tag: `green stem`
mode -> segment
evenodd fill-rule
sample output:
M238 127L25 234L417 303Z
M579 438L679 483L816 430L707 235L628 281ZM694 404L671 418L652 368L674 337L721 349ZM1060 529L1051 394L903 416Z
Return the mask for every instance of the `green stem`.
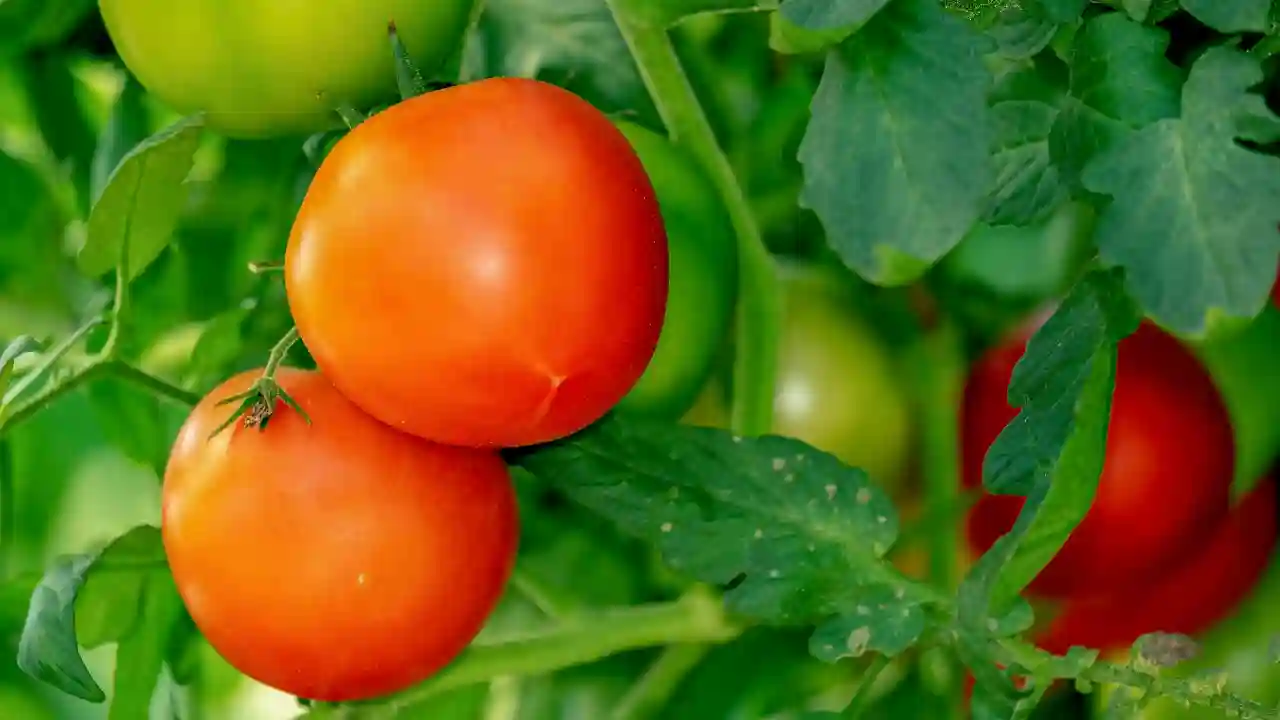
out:
M682 681L702 660L712 648L711 644L704 643L686 644L668 646L643 675L628 691L615 708L612 715L612 720L641 720L658 716L659 712L679 688Z
M606 0L672 140L690 152L708 172L724 201L737 235L740 267L736 348L733 376L734 397L731 418L732 431L745 435L759 435L771 431L777 360L777 344L781 314L781 297L775 263L763 241L754 217L727 157L722 151L694 90L687 77L668 34L668 24L677 18L666 16L653 0ZM729 6L721 2L705 4L720 6Z
M540 580L517 567L512 575L510 583L513 588L528 600L546 616L553 619L559 619L567 617L574 613L573 603L564 598L563 594L545 586Z
M719 597L704 591L695 591L673 602L609 609L571 617L544 631L531 633L508 641L473 645L453 664L428 681L403 692L375 701L380 707L403 711L440 693L506 676L539 675L593 662L622 652L677 643L703 642L722 643L735 638L741 631L725 617ZM342 705L318 704L303 718L321 718L334 709L340 718Z
M199 395L172 384L122 361L113 361L108 364L107 370L115 376L132 383L156 396L166 398L182 405L193 406L201 399Z
M45 387L27 400L15 405L0 421L0 433L28 419L67 393L77 388L101 374L113 374L154 394L190 406L199 401L199 396L122 362L98 357Z
M116 268L116 285L109 332L101 353L104 358L113 359L119 355L122 342L121 338L124 332L123 327L129 306L129 287L130 283L128 258L129 250L128 238L129 232L126 226L119 258Z
M264 371L264 377L269 378L273 378L276 371L286 358L289 351L299 338L298 330L295 326L289 330L271 350Z
M13 560L16 544L16 493L13 475L12 445L7 437L1 437L0 442L0 580L7 581L13 568Z
M93 330L103 323L102 318L93 318L75 331L47 353L40 364L25 375L13 385L5 395L2 405L6 408L16 402L18 398L36 382L42 378L51 370ZM4 421L0 421L0 426L7 426L13 413L4 412ZM47 386L45 391L51 389Z
M855 720L861 716L871 699L871 695L878 677L890 665L890 657L883 655L876 655L863 674L863 678L850 702L842 712L841 717L850 720Z

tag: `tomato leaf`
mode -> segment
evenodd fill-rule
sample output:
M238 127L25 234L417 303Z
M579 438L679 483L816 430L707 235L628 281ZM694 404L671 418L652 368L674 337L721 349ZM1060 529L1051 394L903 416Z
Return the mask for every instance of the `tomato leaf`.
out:
M810 31L834 30L863 24L887 5L890 0L785 0L778 9L779 14L792 24Z
M113 693L108 720L130 720L147 716L170 646L170 636L181 616L183 606L172 577L166 570L148 573L142 588L141 603L133 607L139 615L135 630L119 640L117 650Z
M1225 47L1206 51L1193 67L1183 92L1181 118L1161 120L1140 130L1092 161L1083 178L1089 189L1114 198L1100 215L1095 237L1103 260L1126 268L1130 291L1152 318L1185 336L1204 336L1223 317L1246 319L1256 316L1267 301L1280 255L1280 159L1256 153L1237 144L1240 117L1256 120L1266 112L1263 98L1247 91L1264 80L1258 61L1245 54Z
M923 628L921 608L934 600L933 591L902 576L883 557L897 537L898 522L894 506L864 473L800 441L778 436L743 438L715 429L666 424L614 415L565 440L511 455L517 463L556 486L582 505L616 522L623 531L655 543L670 567L705 582L733 586L724 597L729 610L767 622L785 624L830 623L819 630L818 646L826 660L868 649L894 653L911 644Z
M812 118L798 152L806 174L800 201L819 215L832 246L848 266L880 285L910 282L955 245L976 221L993 176L989 152L993 132L985 101L991 78L980 56L991 42L965 21L942 9L935 0L898 0L883 9L844 44L829 53L822 79L812 103Z
M1039 14L1057 23L1067 23L1076 21L1081 17L1090 0L1023 0L1023 5L1032 12Z
M1049 139L1065 95L1066 85L1065 68L1051 55L1033 64L1002 76L991 94L991 113L995 123L995 142L993 148L993 159L996 169L996 180L983 215L983 222L994 225L1028 225L1044 219L1069 196L1069 188L1062 180L1051 153Z
M996 41L997 51L1003 56L1012 60L1023 60L1032 58L1049 45L1057 30L1057 23L1040 13L1033 12L1022 6L1016 6L1002 10L992 25L987 29L987 33Z
M113 107L107 123L100 136L92 162L90 181L90 191L91 203L96 203L106 186L112 173L124 157L148 135L148 119L144 103L145 91L136 79L129 75Z
M985 648L991 634L990 616L1004 614L1019 593L1052 559L1090 507L1102 472L1119 342L1137 327L1138 316L1124 290L1121 271L1094 271L1082 279L1043 326L1030 338L1024 356L1015 367L1009 390L1009 404L1022 409L992 444L984 465L984 485L994 493L1025 494L1028 498L1013 528L977 561L961 585L958 597L958 617L962 654L976 677L996 683Z
M1268 30L1271 0L1181 0L1181 5L1186 11L1206 25L1222 33L1261 32Z
M1061 175L1073 190L1080 190L1080 174L1091 159L1113 147L1134 130L1161 119L1175 117L1178 113L1182 72L1165 57L1170 38L1167 31L1135 23L1120 13L1105 13L1097 16L1085 24L1076 36L1072 45L1069 90L1050 135L1050 153Z
M86 241L80 251L78 259L81 270L90 276L98 276L117 266L122 247L128 247L129 280L136 277L151 263L170 242L187 196L187 187L184 182L194 163L194 157L203 127L203 116L196 115L184 119L152 136L132 149L115 168L90 213Z
M49 568L33 592L19 646L18 665L26 673L67 693L92 702L103 702L107 697L87 669L78 648L81 644L89 648L112 642L121 642L137 631L152 632L139 616L144 587L157 575L167 576L168 572L159 530L151 526L139 526L118 538L99 551L61 558Z

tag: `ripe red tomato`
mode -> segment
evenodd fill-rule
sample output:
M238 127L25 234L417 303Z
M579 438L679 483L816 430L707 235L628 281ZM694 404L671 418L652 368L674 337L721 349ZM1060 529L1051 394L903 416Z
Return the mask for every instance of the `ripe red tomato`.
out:
M261 431L236 424L208 439L229 411L215 402L248 389L258 373L236 375L204 398L187 419L174 444L164 478L162 536L176 585L195 623L218 653L243 673L277 689L309 699L339 702L385 695L421 681L451 661L479 632L504 590L515 560L519 525L514 490L506 466L496 453L434 444L394 430L364 414L319 373L282 368L276 379L310 416L312 425L283 404Z
M1048 651L1063 654L1072 646L1084 646L1108 652L1125 650L1146 633L1163 632L1199 635L1229 615L1250 592L1267 569L1277 534L1277 494L1275 481L1268 477L1242 498L1206 544L1196 549L1185 561L1153 581L1114 594L1072 599L1038 637L1036 642Z
M1093 506L1056 557L1031 584L1030 591L1050 598L1109 591L1156 576L1211 536L1229 510L1234 461L1234 437L1227 410L1213 382L1196 358L1176 339L1148 323L1121 343L1104 467ZM963 479L966 487L980 487L984 455L993 441L1017 411L1006 402L1011 372L1025 349L1025 336L994 349L976 363L966 384L962 425ZM968 532L971 546L982 553L1011 528L1024 501L1022 497L984 495L969 513Z
M632 389L652 358L663 323L668 291L668 249L660 208L648 176L626 137L601 112L568 91L534 80L499 77L412 98L370 118L337 143L317 173L297 216L286 252L286 289L298 330L322 371L359 407L396 428L434 441L463 446L521 446L549 441L571 434L600 418Z

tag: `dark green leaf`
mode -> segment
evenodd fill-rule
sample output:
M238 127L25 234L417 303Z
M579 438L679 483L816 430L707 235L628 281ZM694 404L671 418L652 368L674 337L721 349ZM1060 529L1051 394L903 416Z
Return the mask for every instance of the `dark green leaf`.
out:
M203 117L196 115L185 119L152 136L132 149L117 166L94 206L89 217L87 240L78 257L81 270L91 276L101 275L117 266L122 247L128 247L129 279L139 276L170 242L187 196L185 180L193 165L195 153L203 127Z
M1065 101L1049 137L1052 158L1063 180L1075 190L1080 186L1079 177L1089 160L1113 147L1134 130L1161 119L1175 117L1178 113L1182 72L1165 57L1170 35L1166 30L1136 24L1121 13L1105 13L1087 22L1076 36L1072 47L1069 97Z
M1024 5L1032 11L1040 14L1057 23L1069 23L1078 20L1091 0L1024 0Z
M994 225L1028 225L1044 219L1068 197L1068 187L1061 179L1050 150L1050 136L1065 97L1066 79L1064 68L1052 55L1001 77L991 96L991 113L995 123L993 158L996 170L995 185L987 201L983 222Z
M720 584L739 583L726 593L726 603L733 611L768 622L805 624L847 614L877 643L891 648L904 633L890 610L900 614L932 600L932 593L902 576L882 559L897 535L897 517L891 502L859 471L797 440L775 436L740 438L723 431L610 416L568 440L513 454L518 464L557 486L580 504L615 521L624 531L655 543L669 566L705 582ZM872 617L866 617L867 603L883 604Z
M87 572L97 556L90 554L60 558L50 566L32 596L18 651L17 664L27 674L73 696L95 703L105 702L106 695L91 675L78 651L75 627L75 600Z
M151 572L146 578L140 604L133 606L139 616L136 629L120 640L117 650L113 693L108 720L131 720L148 716L152 698L162 672L172 633L184 607L169 572Z
M129 75L113 107L107 123L100 137L93 157L90 186L92 204L97 202L114 171L124 157L147 136L149 123L144 103L145 91L135 78Z
M9 53L18 53L28 49L41 47L57 43L70 33L95 6L94 0L0 0L0 58Z
M1223 33L1260 32L1267 30L1272 0L1181 0L1182 7L1204 24Z
M1121 7L1134 21L1141 22L1145 21L1150 12L1152 4L1152 0L1122 0Z
M882 586L862 595L854 609L817 627L810 641L810 653L824 662L836 662L844 658L861 656L869 651L891 656L900 654L916 643L926 627L926 611L920 603L905 602L894 595L899 591Z
M831 30L860 25L866 22L888 4L889 0L785 0L781 5L778 12L787 20L797 26L809 30Z
M830 55L812 106L813 115L798 154L806 172L801 202L818 213L832 246L846 264L881 285L910 282L952 248L977 220L992 179L990 155L992 128L985 101L991 78L981 58L990 43L967 22L942 9L935 0L895 0Z
M1100 215L1095 238L1104 261L1125 267L1130 291L1153 319L1186 336L1202 336L1223 318L1252 318L1260 311L1274 282L1280 249L1280 159L1252 152L1237 144L1238 118L1247 113L1258 117L1264 112L1262 98L1247 91L1264 79L1257 60L1229 48L1216 48L1206 52L1194 66L1183 93L1181 118L1161 120L1128 137L1088 165L1083 179L1090 190L1112 196L1113 200Z
M65 174L71 180L76 192L77 205L81 212L87 211L89 204L89 181L96 141L94 130L81 100L79 83L70 66L70 59L63 53L36 53L28 56L25 77L28 87L34 118L49 149Z
M1104 461L1118 343L1136 328L1138 316L1124 292L1120 271L1095 271L1082 279L1043 326L1032 336L1022 359L1015 367L1009 390L1009 404L1022 409L991 445L984 467L984 482L992 492L1025 494L1028 498L1013 528L977 561L960 588L958 603L962 653L975 676L997 684L984 649L992 631L988 618L1004 613L1020 591L1047 565L1091 506Z

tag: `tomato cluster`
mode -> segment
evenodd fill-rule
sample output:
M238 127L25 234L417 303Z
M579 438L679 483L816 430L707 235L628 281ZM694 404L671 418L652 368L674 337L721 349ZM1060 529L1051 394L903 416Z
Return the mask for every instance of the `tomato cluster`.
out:
M315 358L319 371L279 370L274 380L305 414L253 407L244 422L220 432L220 401L254 389L257 373L238 374L208 395L188 418L174 446L165 475L162 530L175 581L192 617L213 646L238 669L264 683L306 698L335 702L384 695L420 681L450 662L478 633L503 591L515 561L519 524L512 481L498 449L557 440L599 419L631 391L652 360L664 326L668 292L669 262L663 205L627 135L583 99L555 86L531 80L491 79L422 95L375 115L339 141L318 170L297 216L286 253L285 286L299 335ZM711 320L695 320L698 298L687 298L666 323L678 337L727 323L728 308ZM650 394L699 381L656 368ZM632 132L642 146L661 150L663 139ZM674 258L698 257L703 248L681 248ZM681 231L690 242L701 241L700 227ZM727 249L711 244L712 260Z

